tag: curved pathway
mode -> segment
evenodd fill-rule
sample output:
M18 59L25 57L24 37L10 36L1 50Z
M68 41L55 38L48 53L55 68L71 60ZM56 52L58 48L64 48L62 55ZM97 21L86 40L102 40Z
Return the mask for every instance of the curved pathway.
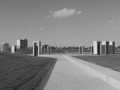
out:
M94 66L93 68L89 67L91 66L83 63L82 64L82 60L78 59L65 55L59 55L57 56L58 60L56 64L48 81L44 89L45 90L120 90L119 86L119 84L120 86L119 81L116 80L116 79L109 77L104 74L100 72L95 70L94 68L98 68L93 65ZM101 71L104 71L104 68L102 68ZM108 80L109 82L106 81Z

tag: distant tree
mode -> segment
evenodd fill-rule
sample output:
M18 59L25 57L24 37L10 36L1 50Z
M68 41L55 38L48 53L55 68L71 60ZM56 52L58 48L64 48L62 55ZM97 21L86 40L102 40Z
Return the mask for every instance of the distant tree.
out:
M2 51L8 53L10 53L11 52L11 48L9 44L10 43L4 43L2 47Z

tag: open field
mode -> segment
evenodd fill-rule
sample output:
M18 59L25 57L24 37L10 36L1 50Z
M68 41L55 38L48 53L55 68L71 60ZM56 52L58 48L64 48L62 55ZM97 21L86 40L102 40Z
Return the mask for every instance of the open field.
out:
M89 62L99 65L110 68L116 71L119 71L120 73L120 56L116 55L112 55L110 56L74 56L76 57Z
M43 88L45 83L46 83L47 79L45 78L49 77L50 73L51 73L54 66L56 62L56 59L43 57L39 57L25 56L9 55L0 55L0 90L35 90L36 87L41 85L42 84L41 88Z

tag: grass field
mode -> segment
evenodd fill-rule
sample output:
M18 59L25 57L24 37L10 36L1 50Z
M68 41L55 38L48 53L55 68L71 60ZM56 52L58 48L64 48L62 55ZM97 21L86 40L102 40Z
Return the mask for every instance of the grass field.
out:
M0 55L0 90L35 90L36 87L41 85L42 84L41 88L45 86L44 85L47 81L46 77L48 77L52 71L53 68L56 62L56 59L51 58L39 57L25 56L9 55Z
M120 56L114 55L110 55L112 56L74 56L76 57L86 61L89 62L99 65L110 68L112 69L120 72Z

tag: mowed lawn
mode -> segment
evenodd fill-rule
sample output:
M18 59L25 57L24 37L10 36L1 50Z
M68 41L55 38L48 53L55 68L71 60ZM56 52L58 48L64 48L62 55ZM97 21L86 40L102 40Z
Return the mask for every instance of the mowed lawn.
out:
M35 88L39 86L39 88L43 88L45 83L46 83L49 76L52 71L53 68L56 62L56 59L52 58L40 57L24 56L12 55L0 55L0 90L35 90Z
M120 71L120 56L116 55L110 55L112 56L109 55L107 56L74 56L76 57L88 62L89 62L99 65L110 68L117 71Z

